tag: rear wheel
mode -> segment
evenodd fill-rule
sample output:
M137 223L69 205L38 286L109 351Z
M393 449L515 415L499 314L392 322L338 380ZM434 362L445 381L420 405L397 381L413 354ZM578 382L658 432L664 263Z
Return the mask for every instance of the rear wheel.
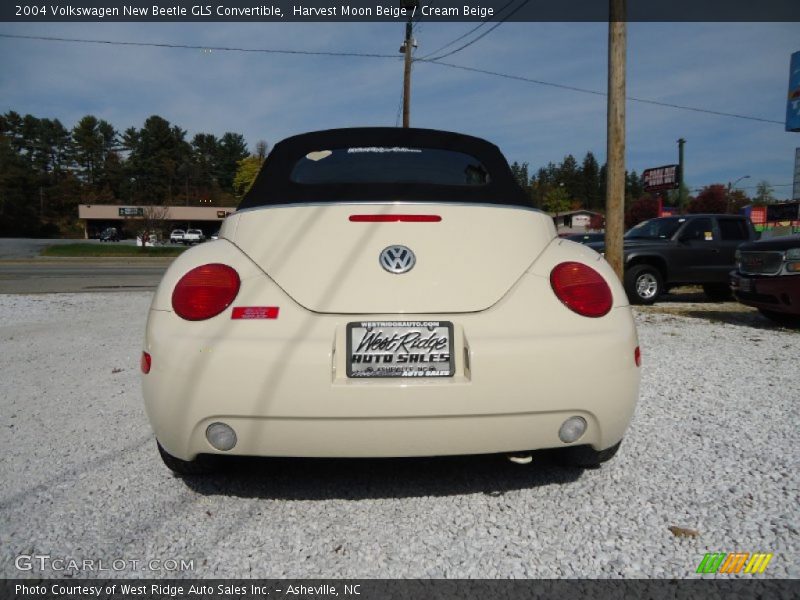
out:
M626 269L624 276L624 285L629 301L633 304L652 304L664 291L663 277L658 269L651 265L643 264L639 264Z
M217 462L216 457L212 456L202 455L191 461L186 461L178 458L170 454L157 442L158 450L163 462L170 470L179 475L201 475L210 473L215 471L217 467Z
M564 448L559 452L559 462L566 466L582 468L596 468L616 455L621 445L621 441L615 445L603 450L598 451L587 445L575 446Z
M711 284L707 284L703 285L704 294L712 301L724 301L730 299L732 294L729 285L726 283L715 283Z
M758 308L759 311L762 315L776 323L789 327L795 328L800 327L800 315L793 315L761 308Z

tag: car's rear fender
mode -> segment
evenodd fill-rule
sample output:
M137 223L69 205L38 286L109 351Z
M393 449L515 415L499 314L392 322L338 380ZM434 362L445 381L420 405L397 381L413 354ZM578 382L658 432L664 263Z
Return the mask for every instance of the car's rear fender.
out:
M555 238L551 242L528 270L529 274L549 279L551 272L559 263L572 261L583 263L595 270L605 279L611 289L614 307L629 306L629 301L622 285L609 263L597 252L583 244L560 238Z

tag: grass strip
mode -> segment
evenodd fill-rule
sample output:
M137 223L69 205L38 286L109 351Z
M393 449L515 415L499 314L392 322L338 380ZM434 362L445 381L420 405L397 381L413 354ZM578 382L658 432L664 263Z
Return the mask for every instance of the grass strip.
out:
M76 243L74 244L63 244L47 246L41 252L41 256L50 257L167 257L179 255L188 248L183 246L175 247L149 247L143 248L135 246L122 245L112 243L100 244Z

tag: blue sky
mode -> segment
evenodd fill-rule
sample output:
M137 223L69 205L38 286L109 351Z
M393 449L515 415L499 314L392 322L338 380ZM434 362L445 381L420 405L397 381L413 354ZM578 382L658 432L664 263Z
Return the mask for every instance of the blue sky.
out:
M140 125L155 113L190 132L241 132L252 147L261 138L271 144L295 133L333 127L395 124L402 83L402 55L394 59L318 57L34 41L0 38L0 109L59 119L69 128L87 113L108 120L119 129ZM784 121L791 52L800 50L800 26L796 23L629 23L628 32L627 96ZM487 138L500 146L510 161L528 162L533 170L572 153L580 161L588 149L605 161L606 97L484 75L418 62L413 73L411 125L463 132ZM800 133L786 133L782 125L692 112L628 101L626 168L641 172L644 168L677 162L677 138L686 138L686 181L691 189L712 183L727 183L749 174L739 185L752 193L758 180L768 180L778 198L790 197L795 148L800 146ZM395 54L402 42L402 23L1 23L0 33L199 45ZM603 23L505 23L478 42L445 60L452 63L604 92L606 88L607 25ZM475 23L422 23L415 32L421 57L474 27Z

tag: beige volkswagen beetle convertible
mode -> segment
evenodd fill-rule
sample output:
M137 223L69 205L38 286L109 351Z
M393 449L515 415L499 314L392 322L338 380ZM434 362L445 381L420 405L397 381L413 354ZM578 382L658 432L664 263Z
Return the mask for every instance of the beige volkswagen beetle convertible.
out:
M626 294L609 265L592 249L557 237L551 217L533 208L497 147L478 138L430 129L357 128L315 132L289 138L275 146L237 212L225 220L217 240L189 249L172 263L154 295L147 322L142 361L144 402L165 464L178 473L191 475L219 465L218 455L318 457L399 457L491 453L525 456L532 450L559 448L566 464L592 467L615 455L634 411L640 380L638 339Z

